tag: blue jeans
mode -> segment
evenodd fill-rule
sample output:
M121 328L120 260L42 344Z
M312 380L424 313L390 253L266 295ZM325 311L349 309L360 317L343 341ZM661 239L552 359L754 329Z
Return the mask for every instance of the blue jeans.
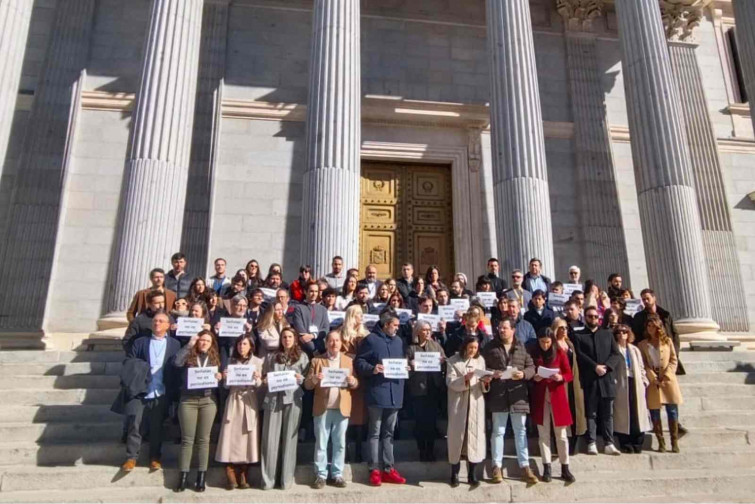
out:
M526 425L527 415L523 413L493 412L492 414L493 428L491 436L491 450L492 462L495 467L501 468L504 454L504 437L506 430L507 420L511 415L511 420L514 431L514 435L517 455L517 460L520 467L529 467L528 443Z
M316 437L315 450L315 468L316 476L325 479L327 478L327 449L328 441L332 434L333 459L331 465L331 474L332 478L342 477L344 464L346 440L345 440L348 423L348 417L344 417L341 413L339 409L327 409L322 415L314 417L315 439Z
M678 413L678 404L665 404L666 411L667 415L669 421L678 421L679 414ZM661 414L660 409L651 409L649 410L652 421L661 421Z

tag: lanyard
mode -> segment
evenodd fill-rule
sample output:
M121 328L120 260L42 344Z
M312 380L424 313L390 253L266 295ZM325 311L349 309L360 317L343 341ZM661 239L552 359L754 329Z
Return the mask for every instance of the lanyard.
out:
M204 362L203 363L198 355L198 357L197 359L199 367L203 368L207 366L207 361L208 363L209 356L206 356L204 360Z

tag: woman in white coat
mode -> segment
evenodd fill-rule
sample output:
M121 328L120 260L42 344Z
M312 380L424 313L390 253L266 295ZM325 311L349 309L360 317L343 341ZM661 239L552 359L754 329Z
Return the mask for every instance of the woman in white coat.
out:
M649 414L645 399L646 391L649 381L646 375L641 351L633 345L634 335L630 328L626 325L620 324L613 329L613 334L623 358L624 365L615 370L614 374L616 381L616 396L614 402L614 431L624 453L641 453L644 440L645 433L652 430Z
M457 354L450 358L447 363L446 383L448 388L448 427L447 436L449 461L451 465L451 487L457 487L459 483L460 458L466 458L468 463L468 483L474 487L480 484L475 472L477 464L483 461L486 455L485 410L484 393L489 390L490 376L479 378L474 371L485 371L485 361L479 354L479 342L474 336L464 340Z

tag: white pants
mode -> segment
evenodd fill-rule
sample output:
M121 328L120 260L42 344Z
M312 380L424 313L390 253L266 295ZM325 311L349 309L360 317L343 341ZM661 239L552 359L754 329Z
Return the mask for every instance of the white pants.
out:
M547 391L544 407L543 418L543 425L538 425L539 445L543 464L551 464L551 427L553 420L552 411L549 394ZM558 427L554 426L555 435L559 460L562 465L569 465L568 426Z

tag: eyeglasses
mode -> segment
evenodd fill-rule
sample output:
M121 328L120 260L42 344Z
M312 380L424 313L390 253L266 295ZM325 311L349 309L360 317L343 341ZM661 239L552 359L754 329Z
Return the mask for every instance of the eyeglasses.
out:
M587 315L586 318L589 319L597 319L600 317L597 315Z

